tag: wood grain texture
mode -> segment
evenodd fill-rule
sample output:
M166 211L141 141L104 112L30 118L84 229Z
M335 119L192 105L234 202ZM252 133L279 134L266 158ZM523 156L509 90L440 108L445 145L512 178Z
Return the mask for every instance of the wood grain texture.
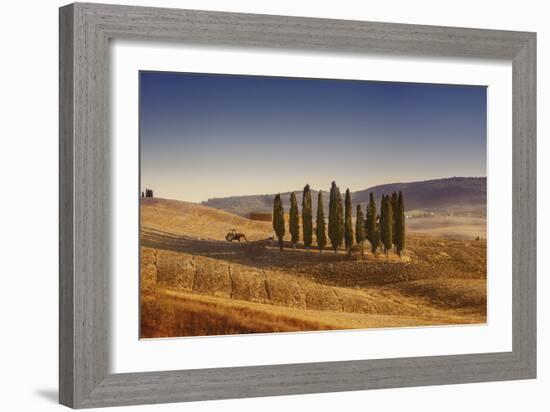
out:
M73 346L74 333L73 322L74 318L73 293L73 234L74 230L73 221L73 188L74 184L73 161L73 119L74 107L73 90L74 86L73 77L74 20L71 14L72 6L60 11L59 22L60 35L59 54L60 69L59 78L59 131L60 135L59 154L59 261L60 268L59 275L59 399L61 403L68 405L73 403L73 387L75 366L73 362L74 355Z
M75 408L293 394L533 378L536 373L536 36L532 33L275 16L76 3L60 9L60 403ZM109 101L108 97L109 40L116 38L302 50L326 50L345 53L374 53L505 59L513 63L513 137L514 141L513 214L513 351L500 353L335 362L123 374L109 374L108 332L109 206Z
M536 37L532 36L513 59L513 263L513 351L518 353L522 365L536 375L536 229Z

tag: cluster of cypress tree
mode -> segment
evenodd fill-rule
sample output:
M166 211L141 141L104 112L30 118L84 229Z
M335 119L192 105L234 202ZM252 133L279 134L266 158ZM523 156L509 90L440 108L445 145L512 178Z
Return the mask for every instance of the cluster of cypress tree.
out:
M366 237L369 241L372 253L376 253L377 249L381 247L388 257L390 251L393 246L400 258L405 247L405 224L404 201L402 192L396 193L395 191L391 196L387 195L382 195L380 211L378 215L372 192L370 195L370 200L367 206L366 231Z
M338 185L332 181L329 199L328 234L332 248L336 254L343 242L349 253L355 243L360 246L363 255L364 241L368 240L370 244L370 250L374 254L381 246L387 257L393 246L400 258L405 247L405 226L404 203L402 192L382 196L379 215L372 192L364 215L360 204L356 208L356 221L354 230L352 220L352 202L350 190L346 189L344 205ZM309 250L313 242L313 218L310 186L306 185L303 190L302 201L302 234L305 247ZM274 197L273 222L273 227L279 242L280 249L283 250L283 239L285 232L285 223L283 206L279 193ZM319 190L315 232L318 246L321 254L327 243L322 192ZM296 195L291 192L290 201L289 226L293 248L300 239L300 229L299 214Z

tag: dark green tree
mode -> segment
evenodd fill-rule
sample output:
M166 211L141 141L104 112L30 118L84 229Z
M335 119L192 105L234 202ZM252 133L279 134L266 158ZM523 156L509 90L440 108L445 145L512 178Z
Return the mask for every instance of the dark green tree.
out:
M357 244L359 244L361 248L361 256L364 252L364 241L366 237L365 228L365 221L362 209L359 203L356 208L356 223L355 236Z
M346 188L345 201L344 235L345 241L345 246L349 253L351 253L351 249L353 245L354 239L353 227L352 222L352 203L350 190Z
M273 214L273 228L275 232L279 242L279 246L281 251L283 251L283 239L285 232L284 211L280 196L280 194L277 194L274 199Z
M371 191L370 196L369 203L366 210L366 237L369 241L371 245L371 250L374 255L378 247L379 239L375 243L375 238L377 234L376 230L377 218L377 212L376 203L375 203L373 194Z
M385 227L385 221L386 211L385 207L386 197L383 193L380 202L380 215L379 219L380 229L380 240L382 244L382 246L385 246L386 233L383 228ZM385 253L385 248L384 251Z
M395 242L397 254L401 257L406 244L405 237L406 239L405 226L405 209L403 196L401 190L398 195L397 208L397 218L395 226L396 228L396 238Z
M323 192L319 191L318 196L317 210L316 221L316 236L317 244L320 250L321 254L326 244L326 232L324 216L324 210L323 202L322 193Z
M391 196L392 217L392 239L394 247L396 246L396 232L397 212L397 203L398 197L396 192L394 191Z
M289 231L291 235L291 241L293 248L296 248L296 244L299 240L299 214L297 202L295 193L292 191L290 198L289 224Z
M380 216L377 214L374 219L375 228L374 229L372 239L370 242L371 244L371 251L375 256L377 253L377 251L380 246Z
M380 238L384 247L384 251L387 257L389 256L389 251L392 246L392 222L393 214L391 206L391 200L389 196L384 196L383 194L382 199L381 207L380 224Z
M307 184L304 188L303 192L302 207L302 220L303 236L304 244L308 252L312 244L313 231L312 214L312 204L310 186Z
M329 227L328 232L332 247L336 254L343 241L344 231L344 226L343 209L342 200L339 188L333 180L331 186L329 204Z

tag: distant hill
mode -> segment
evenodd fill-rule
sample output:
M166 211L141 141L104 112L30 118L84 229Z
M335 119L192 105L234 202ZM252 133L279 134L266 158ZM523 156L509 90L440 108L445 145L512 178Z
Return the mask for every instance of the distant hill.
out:
M406 202L406 210L429 210L434 211L467 207L486 206L486 187L487 185L485 177L474 178L466 177L455 177L450 178L404 183L398 183L375 186L361 191L354 192L352 196L354 203L368 203L370 191L378 201L383 193L385 194L402 191Z
M435 211L448 210L454 210L468 208L484 208L486 204L486 177L454 177L440 179L403 183L395 183L376 186L351 193L354 206L359 203L363 205L368 202L371 191L374 195L378 205L382 194L390 194L394 191L402 191L405 198L406 211L419 210ZM264 194L262 195L239 196L220 198L213 198L201 203L202 205L222 210L242 216L247 216L253 212L264 212L271 213L274 194ZM281 193L284 208L288 211L291 192ZM323 191L323 197L326 213L328 213L328 191ZM316 209L318 190L312 190L313 207ZM298 190L295 192L300 204L302 191ZM345 191L343 184L340 188L343 196Z

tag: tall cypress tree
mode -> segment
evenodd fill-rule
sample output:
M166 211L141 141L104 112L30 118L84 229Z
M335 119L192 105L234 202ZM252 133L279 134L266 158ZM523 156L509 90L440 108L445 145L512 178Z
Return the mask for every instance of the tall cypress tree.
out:
M337 206L338 226L339 230L337 234L338 235L337 239L338 243L338 246L341 246L343 242L344 236L344 208L341 195L339 189L338 190L337 202Z
M375 242L376 228L376 224L377 214L376 203L375 203L373 194L371 191L370 196L369 203L366 210L366 237L369 241L371 245L371 250L374 254L378 246L379 245L373 246Z
M337 208L336 195L337 187L334 180L331 185L329 196L329 206L328 229L328 234L331 244L334 248L337 219Z
M311 192L308 183L304 188L303 192L302 207L302 220L303 236L304 244L308 251L312 243L313 228L312 221L312 207Z
M277 194L274 199L273 216L273 228L275 232L279 242L279 246L281 251L283 251L283 239L285 232L284 211L280 196L280 194Z
M365 221L362 209L359 203L356 208L356 226L355 235L356 241L361 247L361 254L363 255L364 248L365 232Z
M345 245L347 250L351 253L351 249L353 245L354 237L352 221L352 207L351 194L349 188L347 188L345 196L345 218L344 220L345 224L344 229Z
M398 195L397 208L397 218L395 226L396 228L396 238L395 243L397 252L400 258L402 255L402 253L405 247L405 215L404 211L405 209L403 196L401 190Z
M381 209L380 224L380 237L382 242L384 246L384 251L387 257L389 256L389 251L392 246L392 220L393 214L391 206L391 200L389 196L383 196L382 199Z
M396 232L397 212L397 206L398 197L396 192L394 191L391 196L392 217L392 237L393 245L396 246Z
M375 256L380 245L380 217L377 213L374 219L374 229L372 238L371 243L371 251Z
M319 191L318 196L317 210L316 221L316 236L317 244L321 254L326 244L326 232L324 216L324 210L323 202L322 193L323 192Z
M342 243L344 231L343 211L341 195L338 187L334 181L333 181L331 185L329 205L329 236L333 250L334 250L335 254Z
M380 205L380 217L379 221L380 227L380 239L381 243L385 246L386 242L386 233L384 229L382 228L385 228L386 214L385 204L386 200L386 197L383 193L381 198ZM384 251L385 253L385 248Z
M299 240L299 215L297 202L295 193L292 191L290 198L289 226L289 230L291 235L291 242L294 249L296 245Z

